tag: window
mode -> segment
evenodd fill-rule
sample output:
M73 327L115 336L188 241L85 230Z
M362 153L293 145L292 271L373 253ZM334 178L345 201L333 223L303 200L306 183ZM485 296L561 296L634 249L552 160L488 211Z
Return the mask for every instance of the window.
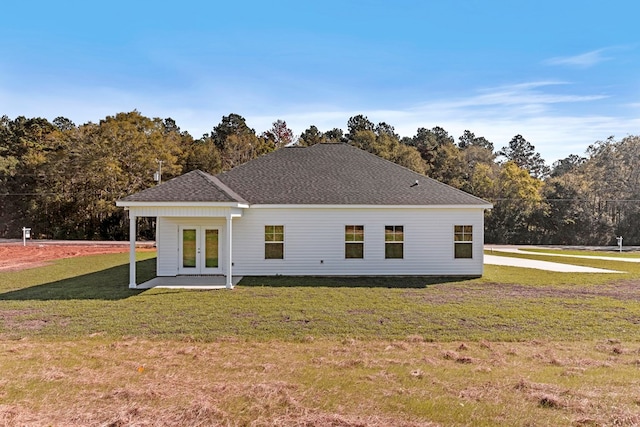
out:
M364 225L345 225L345 259L353 258L360 259L364 258Z
M280 225L265 225L265 259L284 259L284 226Z
M385 259L403 259L403 247L404 237L403 226L385 226Z
M472 240L472 225L454 225L454 234L455 258L472 258L473 247Z

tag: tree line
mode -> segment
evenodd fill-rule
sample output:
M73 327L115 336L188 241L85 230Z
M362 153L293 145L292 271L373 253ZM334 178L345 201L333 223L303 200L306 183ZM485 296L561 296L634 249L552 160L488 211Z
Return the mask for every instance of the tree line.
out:
M586 149L585 156L571 155L548 166L532 144L521 135L516 135L503 147L497 150L492 142L467 130L456 139L441 127L419 128L413 136L399 136L392 125L383 122L376 124L363 115L351 116L344 131L338 128L322 131L313 125L296 137L283 120L276 120L270 129L258 134L238 113L225 116L210 132L197 139L181 129L173 119L148 118L136 111L109 116L97 123L76 124L61 116L51 122L42 118L0 117L0 237L19 237L23 226L31 227L36 238L126 240L128 231L126 214L114 205L116 200L154 185L153 176L161 165L163 180L197 169L216 174L288 145L310 146L319 143L347 143L492 202L495 207L485 214L485 241L490 243L588 245L613 245L617 236L623 236L625 244L640 244L640 184L640 137L634 136L595 142ZM153 219L144 219L140 225L141 236L153 239Z

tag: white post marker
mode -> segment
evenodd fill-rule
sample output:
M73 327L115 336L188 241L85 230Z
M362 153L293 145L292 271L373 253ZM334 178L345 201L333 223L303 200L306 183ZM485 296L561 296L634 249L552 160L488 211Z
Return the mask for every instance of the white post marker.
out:
M616 237L619 248L619 252L622 252L623 241L623 237L621 236L617 236L619 237Z
M26 240L31 238L31 228L22 227L23 237L23 246L26 246Z

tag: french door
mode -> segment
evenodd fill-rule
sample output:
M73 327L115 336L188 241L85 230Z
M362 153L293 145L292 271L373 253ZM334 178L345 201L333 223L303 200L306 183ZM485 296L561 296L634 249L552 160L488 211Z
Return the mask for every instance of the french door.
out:
M221 274L220 249L220 228L204 226L181 226L180 231L179 254L179 264L178 270L179 274Z

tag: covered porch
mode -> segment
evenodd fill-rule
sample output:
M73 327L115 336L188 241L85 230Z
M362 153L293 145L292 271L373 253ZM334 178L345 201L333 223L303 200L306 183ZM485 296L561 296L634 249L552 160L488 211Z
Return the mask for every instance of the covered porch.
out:
M232 289L242 277L233 277L233 264L232 247L234 218L242 217L243 208L214 206L202 207L163 206L157 204L153 206L127 206L130 225L130 270L129 288L134 289L167 288L222 289ZM158 253L155 279L139 284L136 281L136 266L135 243L137 235L137 221L138 217L156 217L156 244Z
M130 244L130 288L137 289L142 285L151 286L148 282L139 286L136 282L136 264L135 245L138 217L156 217L156 244L158 252L156 273L158 281L153 283L169 282L171 278L185 282L185 277L192 276L189 280L195 283L202 283L201 277L211 276L210 280L200 286L223 286L231 290L234 285L232 252L233 230L233 219L242 217L244 209L249 207L248 202L242 198L216 177L201 171L195 170L117 201L116 205L128 211L130 226L129 234ZM224 278L223 284L219 285L215 277Z

